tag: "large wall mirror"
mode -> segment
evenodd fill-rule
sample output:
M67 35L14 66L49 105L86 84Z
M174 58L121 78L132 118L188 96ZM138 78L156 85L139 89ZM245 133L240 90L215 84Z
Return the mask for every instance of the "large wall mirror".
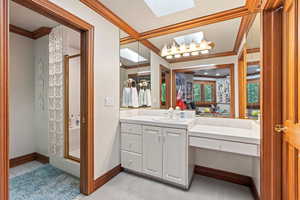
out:
M261 69L260 58L260 14L257 14L255 19L247 35L246 39L246 43L239 57L239 116L240 118L259 119L260 113L260 94L261 80L260 73Z
M180 107L181 109L188 110L195 110L197 116L216 117L234 117L234 64L226 64L222 65L214 65L202 66L197 68L183 69L179 69L173 70L173 84L175 84L175 87L173 87L173 101L176 102L176 106Z
M152 104L151 89L151 59L150 50L138 41L126 44L121 44L120 49L120 90L121 88L120 94L121 98L120 107L123 108L135 109L142 108L151 108Z

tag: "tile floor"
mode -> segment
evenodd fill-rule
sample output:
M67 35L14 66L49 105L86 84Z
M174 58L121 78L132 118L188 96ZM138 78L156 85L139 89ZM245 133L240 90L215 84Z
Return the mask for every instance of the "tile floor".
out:
M100 199L111 200L253 200L249 187L242 186L222 181L206 177L196 175L192 183L190 190L186 191L161 183L124 172L122 172L105 185L99 189L92 195L80 198L82 200L96 200ZM41 166L41 163L35 161L10 169L10 177L18 176L35 169Z
M111 200L253 200L253 198L249 188L242 186L206 177L196 175L192 183L190 190L186 191L167 185L151 180L143 178L124 172L121 173L105 185L96 191L95 193L88 197L85 197L81 200L96 200L100 199Z

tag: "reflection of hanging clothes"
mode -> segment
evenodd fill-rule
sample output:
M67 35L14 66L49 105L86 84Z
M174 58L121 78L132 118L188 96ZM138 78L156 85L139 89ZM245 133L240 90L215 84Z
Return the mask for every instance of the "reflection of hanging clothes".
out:
M132 87L131 89L131 93L132 99L131 97L132 101L132 107L138 108L139 106L138 94L137 89L136 87Z
M139 106L145 106L146 105L145 102L145 96L144 98L145 94L145 90L144 89L140 89L139 94Z
M123 96L122 105L123 107L127 107L132 106L132 99L131 88L125 87L123 89Z
M161 102L164 103L166 102L166 83L162 83L161 88Z
M146 104L149 108L151 105L151 93L150 89L146 89Z

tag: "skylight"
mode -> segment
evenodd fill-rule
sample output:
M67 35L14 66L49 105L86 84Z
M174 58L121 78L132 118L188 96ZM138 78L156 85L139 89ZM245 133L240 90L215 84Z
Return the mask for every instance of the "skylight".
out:
M134 51L128 48L124 48L120 50L120 56L125 59L129 60L136 63L139 62L143 62L148 60Z
M195 7L195 5L194 0L144 0L145 2L152 11L157 17L159 17L175 13L181 11L189 9Z
M201 40L202 42L204 36L203 32L197 32L195 33L194 33L182 36L176 37L174 39L178 45L185 44L189 44L193 41L197 43L201 43Z

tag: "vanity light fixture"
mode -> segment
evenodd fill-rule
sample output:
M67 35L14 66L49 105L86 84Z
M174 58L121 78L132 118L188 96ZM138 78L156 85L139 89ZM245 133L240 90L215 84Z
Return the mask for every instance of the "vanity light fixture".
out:
M171 59L171 56L175 58L176 58L180 57L178 55L185 57L192 55L193 56L201 54L208 54L213 49L215 45L214 43L210 41L206 41L206 40L202 38L204 37L202 32L199 32L199 33L182 36L173 39L177 42L173 42L171 46L167 45L168 44L164 45L161 51L161 55L162 57L166 57L167 59ZM186 43L189 42L189 44Z

